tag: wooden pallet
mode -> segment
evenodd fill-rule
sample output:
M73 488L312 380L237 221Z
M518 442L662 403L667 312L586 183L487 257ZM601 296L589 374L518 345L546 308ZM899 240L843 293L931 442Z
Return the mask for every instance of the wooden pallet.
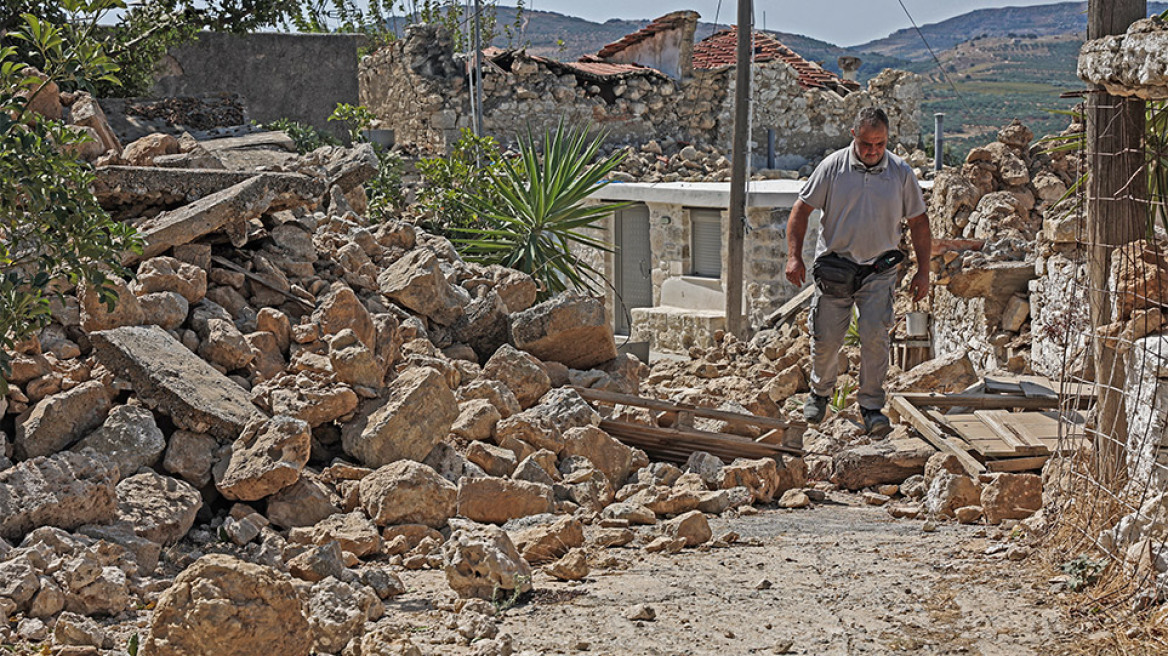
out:
M1039 469L1051 455L1072 452L1085 445L1085 417L1075 410L1059 410L1059 395L1049 379L1032 376L1016 377L987 377L977 393L949 394L901 394L892 396L891 409L904 421L908 422L928 441L941 450L956 455L969 475L1000 471L1018 472ZM1080 394L1077 401L1089 403L1094 399L1088 394Z

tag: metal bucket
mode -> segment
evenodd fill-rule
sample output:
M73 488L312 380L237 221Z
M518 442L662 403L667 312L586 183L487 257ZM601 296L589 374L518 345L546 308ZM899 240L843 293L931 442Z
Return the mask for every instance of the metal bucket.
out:
M930 315L926 312L914 312L906 313L906 333L908 337L917 338L927 337L929 334L929 321Z

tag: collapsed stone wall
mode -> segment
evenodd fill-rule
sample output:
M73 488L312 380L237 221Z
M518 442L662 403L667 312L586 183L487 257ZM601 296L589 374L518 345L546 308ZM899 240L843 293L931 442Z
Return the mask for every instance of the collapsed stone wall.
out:
M592 123L608 131L611 143L642 143L667 134L697 144L729 147L732 129L733 67L697 71L679 82L651 69L606 76L571 70L565 65L518 51L492 57L484 66L484 131L509 144L530 127L536 134L563 119L570 124ZM426 152L441 153L456 140L460 129L471 127L467 61L454 55L451 35L439 26L416 25L408 27L406 37L363 59L359 70L361 102L374 111L385 128L395 129L398 143L411 144ZM842 97L829 90L804 90L797 84L795 71L784 63L756 65L754 143L765 149L768 127L778 130L780 153L805 161L820 157L826 149L840 148L850 140L848 129L859 107L879 104L889 112L893 138L911 146L919 140L920 77L908 72L886 71L865 90Z

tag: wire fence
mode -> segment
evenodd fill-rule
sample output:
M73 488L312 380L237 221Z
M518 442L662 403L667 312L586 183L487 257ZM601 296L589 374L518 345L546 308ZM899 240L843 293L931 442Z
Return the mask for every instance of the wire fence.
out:
M1048 286L1070 296L1059 308L1064 316L1044 318L1048 329L1034 338L1057 340L1063 351L1062 412L1086 409L1086 427L1064 422L1060 439L1071 445L1074 431L1086 431L1088 448L1062 450L1044 472L1048 511L1057 514L1048 542L1057 564L1062 564L1072 588L1094 582L1085 595L1092 618L1133 627L1133 614L1160 622L1168 612L1168 487L1168 222L1165 210L1165 132L1167 104L1103 97L1087 117L1097 128L1067 142L1081 182L1059 206L1058 216L1046 220L1074 225L1074 246L1062 254L1076 264L1067 284ZM1106 172L1123 167L1129 172L1116 176ZM1164 635L1149 634L1144 637L1163 642Z

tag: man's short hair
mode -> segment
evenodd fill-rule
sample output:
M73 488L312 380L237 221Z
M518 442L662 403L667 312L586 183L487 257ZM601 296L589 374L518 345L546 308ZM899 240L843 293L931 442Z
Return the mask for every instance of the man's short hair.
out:
M881 109L877 107L864 107L857 115L854 122L853 129L857 133L864 129L869 129L879 127L883 127L886 131L889 127L889 121L886 113Z

